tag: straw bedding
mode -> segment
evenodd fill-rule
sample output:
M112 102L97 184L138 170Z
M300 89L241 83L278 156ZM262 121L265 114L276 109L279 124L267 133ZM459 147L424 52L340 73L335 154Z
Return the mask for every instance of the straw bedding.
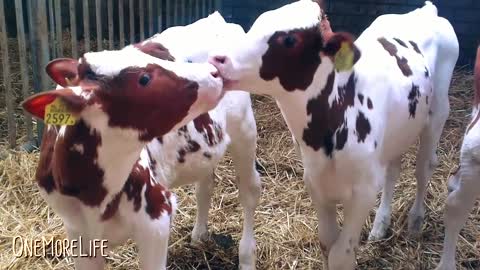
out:
M320 269L322 265L319 242L316 236L316 217L302 180L302 166L295 154L288 130L274 101L270 98L254 96L254 105L259 133L258 158L261 168L263 189L261 200L256 213L255 235L257 242L258 269ZM407 234L407 221L408 211L415 197L414 167L415 163L415 145L403 158L401 178L397 185L394 201L392 223L387 239L369 244L366 239L375 215L373 210L364 227L361 244L357 254L359 269L433 269L438 262L443 240L443 212L446 195L446 180L450 172L456 168L463 133L469 118L473 82L471 73L462 68L455 72L450 99L452 110L444 131L438 152L440 163L428 188L426 218L421 239L411 239ZM69 258L41 257L17 258L12 255L12 240L16 235L29 239L49 238L64 239L65 235L61 219L43 201L33 180L39 153L28 154L23 152L8 150L4 141L0 149L0 269L73 269L73 261ZM195 218L195 198L192 186L174 189L179 199L179 211L174 223L169 250L169 269L238 269L238 243L241 232L242 218L231 160L227 155L216 171L216 184L209 222L212 240L199 247L189 245L190 234ZM477 201L459 240L457 253L458 269L480 269L480 205ZM134 243L129 242L113 250L107 258L108 269L138 269L137 249ZM4 104L4 90L1 84L0 105L0 133L3 141L6 137L6 115ZM24 140L23 129L19 129L19 141ZM21 85L13 84L18 93ZM18 123L22 122L22 117L18 116Z

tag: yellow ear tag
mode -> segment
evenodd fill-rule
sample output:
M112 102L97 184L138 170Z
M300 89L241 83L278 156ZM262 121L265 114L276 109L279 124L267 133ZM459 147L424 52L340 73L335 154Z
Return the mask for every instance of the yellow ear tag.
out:
M334 63L336 71L342 71L351 70L353 66L354 62L354 53L350 46L347 42L342 42L341 47L337 53L335 55Z
M66 106L65 105L61 100L62 99L57 98L51 103L45 107L45 110L44 121L46 124L55 125L74 125L76 121L76 118L68 111Z

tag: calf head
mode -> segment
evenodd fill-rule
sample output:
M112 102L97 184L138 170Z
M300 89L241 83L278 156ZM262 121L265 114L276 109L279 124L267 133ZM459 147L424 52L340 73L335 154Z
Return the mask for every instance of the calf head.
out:
M54 60L47 65L46 70L50 77L63 88L44 92L30 97L22 103L24 109L39 119L44 119L46 107L54 101L60 102L67 114L83 121L100 132L109 128L118 128L126 130L125 134L134 136L142 141L148 141L157 136L161 136L173 129L184 125L199 115L213 108L223 95L221 78L217 78L217 71L211 64L196 64L171 62L162 60L143 53L135 48L118 51L107 51L92 53L87 53L79 60L61 58Z
M353 43L353 36L347 33L333 33L321 7L323 2L308 0L301 0L294 3L286 5L278 9L266 12L260 15L242 41L231 45L228 49L211 54L209 61L218 68L227 89L252 89L252 91L265 94L276 95L297 90L306 90L312 84L317 73L324 73L324 79L334 67L339 71L352 68L353 64L359 59L360 53Z

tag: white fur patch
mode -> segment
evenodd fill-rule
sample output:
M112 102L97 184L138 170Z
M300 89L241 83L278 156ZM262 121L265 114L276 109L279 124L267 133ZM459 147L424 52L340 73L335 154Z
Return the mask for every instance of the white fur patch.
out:
M71 151L75 151L80 153L82 156L84 153L84 145L82 144L74 144L70 149Z

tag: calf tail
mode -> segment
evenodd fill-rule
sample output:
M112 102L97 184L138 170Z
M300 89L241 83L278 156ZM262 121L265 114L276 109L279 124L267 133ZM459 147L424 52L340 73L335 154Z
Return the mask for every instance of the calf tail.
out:
M436 17L437 15L438 17L438 10L436 6L430 1L425 1L425 5L420 9L420 11L425 13L431 16L432 15Z

